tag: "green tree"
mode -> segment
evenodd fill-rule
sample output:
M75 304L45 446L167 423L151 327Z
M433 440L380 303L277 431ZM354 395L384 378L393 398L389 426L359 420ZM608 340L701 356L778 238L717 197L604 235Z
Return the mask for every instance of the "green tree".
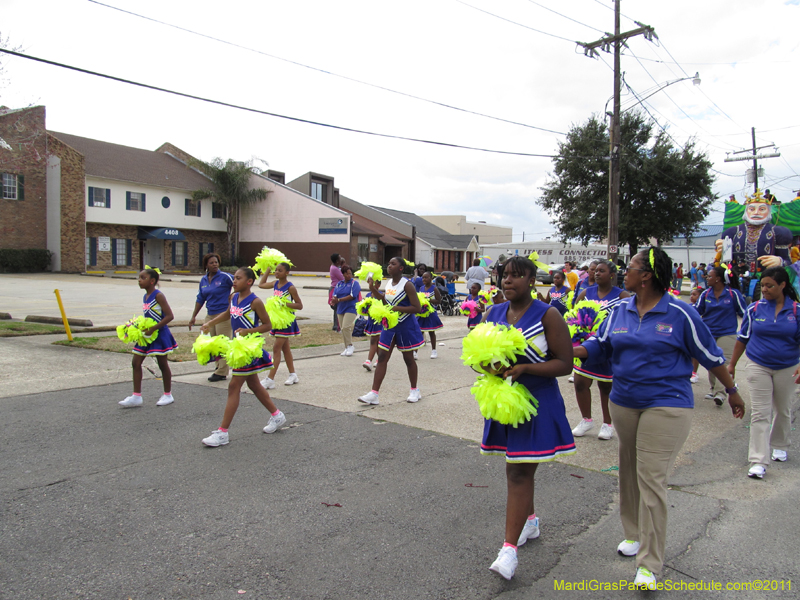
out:
M257 187L251 187L252 175L258 175L263 171L253 166L252 161L246 162L240 162L229 159L225 162L220 158L215 158L211 163L193 162L191 166L197 168L206 174L213 183L213 188L196 190L192 192L192 198L197 201L212 198L214 202L223 205L226 219L229 256L232 262L236 259L239 242L239 217L242 207L265 200L269 193L268 189Z
M681 235L690 238L707 216L716 197L711 188L715 178L710 171L712 164L704 153L697 151L693 140L688 141L683 148L676 148L668 135L640 112L631 112L622 114L621 126L620 167L621 176L619 243L629 245L633 255L641 244L648 244L653 237L660 243ZM562 240L576 239L585 244L606 238L608 225L609 147L608 127L598 115L592 115L585 124L571 127L564 142L559 142L558 156L554 160L554 171L541 189L543 193L537 201L555 220L556 232Z

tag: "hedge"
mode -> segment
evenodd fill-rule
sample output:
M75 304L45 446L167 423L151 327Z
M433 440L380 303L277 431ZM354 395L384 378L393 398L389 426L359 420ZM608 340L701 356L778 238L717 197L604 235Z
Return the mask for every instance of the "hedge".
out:
M0 249L0 271L17 273L22 272L39 272L44 271L50 267L52 254L48 249Z

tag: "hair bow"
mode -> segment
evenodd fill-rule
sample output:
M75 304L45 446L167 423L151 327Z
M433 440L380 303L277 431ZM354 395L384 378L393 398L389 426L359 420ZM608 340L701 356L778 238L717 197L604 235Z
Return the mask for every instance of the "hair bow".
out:
M548 265L545 264L539 261L539 257L538 252L534 251L528 255L528 259L532 261L536 267L541 269L548 270Z
M156 267L152 267L148 265L145 265L145 269L148 270L152 270L161 275L162 273L160 269Z

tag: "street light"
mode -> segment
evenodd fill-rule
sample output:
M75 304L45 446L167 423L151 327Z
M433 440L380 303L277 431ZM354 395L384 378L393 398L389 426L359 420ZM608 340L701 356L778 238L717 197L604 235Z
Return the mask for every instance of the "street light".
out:
M617 258L619 237L619 199L621 183L620 178L620 146L621 134L620 121L621 111L620 93L619 56L615 52L614 111L611 115L610 138L610 148L609 191L607 257L612 261ZM691 79L694 85L699 85L701 80L697 71L693 77L686 77L667 82L626 109L626 111L641 103L648 98L673 84Z

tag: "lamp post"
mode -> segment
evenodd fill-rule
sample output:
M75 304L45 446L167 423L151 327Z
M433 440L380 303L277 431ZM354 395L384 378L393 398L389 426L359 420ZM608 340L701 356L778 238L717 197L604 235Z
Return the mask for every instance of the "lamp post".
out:
M619 59L619 53L615 51L614 103L610 132L609 194L607 255L609 260L616 261L619 249L619 200L621 184L620 173L620 155L621 137L620 122L621 110L620 91L621 83ZM694 85L699 85L701 81L697 71L693 77L686 77L667 82L625 109L627 111L641 103L648 98L673 84L691 79ZM619 15L617 14L615 26L617 36L619 27Z

